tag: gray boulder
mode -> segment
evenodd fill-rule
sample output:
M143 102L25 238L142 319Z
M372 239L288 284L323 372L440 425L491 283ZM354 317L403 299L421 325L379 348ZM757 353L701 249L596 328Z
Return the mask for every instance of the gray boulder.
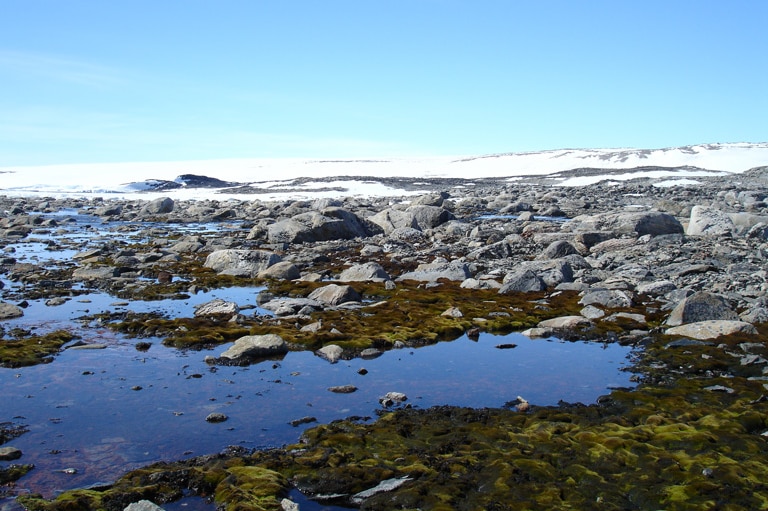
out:
M240 361L248 359L253 359L264 358L283 355L288 352L288 345L279 335L273 334L268 334L264 335L255 335L242 337L234 342L235 343L220 355L220 358L226 359L230 361Z
M256 250L229 249L215 251L208 255L204 264L205 267L210 268L221 274L254 277L271 266L281 261L280 256L271 252Z
M670 292L678 288L674 283L668 280L659 280L642 284L640 284L636 289L637 293L655 297L663 296Z
M738 316L723 298L719 296L705 292L697 292L690 296L683 299L671 312L666 321L667 326L675 326L690 323L712 320L739 320Z
M75 280L87 281L96 280L109 279L120 275L119 269L111 266L85 266L87 267L78 268L73 271L72 278Z
M399 281L410 280L430 282L436 282L442 279L453 281L463 281L472 276L467 264L459 261L438 261L431 263L419 265L414 271L403 273L397 280Z
M550 244L536 259L556 259L565 257L574 254L578 254L578 250L569 242L565 240L558 240Z
M0 302L0 320L11 319L21 317L23 316L23 310L19 307L15 305L4 302Z
M449 211L441 207L426 205L415 205L406 209L406 212L412 215L418 229L422 230L431 229L449 221L455 219L454 215Z
M175 204L172 199L167 197L158 198L151 201L142 208L142 212L146 214L161 214L173 212Z
M310 312L323 309L323 304L316 300L305 298L291 298L290 297L273 299L261 304L260 307L273 312L278 316L285 316L300 313L303 311Z
M279 280L294 280L300 278L301 275L299 269L292 263L288 261L281 261L270 266L266 269L259 272L258 277L261 278Z
M345 269L339 276L338 280L342 282L369 281L379 281L390 280L390 277L381 265L375 262L368 262L366 263L353 265L349 268Z
M418 229L418 224L412 213L392 208L388 208L368 218L369 221L379 226L383 231L385 235L389 236L395 229L402 228L409 228Z
M341 208L333 207L325 209L321 212L311 211L293 216L289 219L280 221L268 226L267 236L270 243L298 243L360 238L366 237L379 233L379 229L364 221L352 213Z
M622 290L606 289L599 289L587 292L580 300L578 304L585 305L599 305L605 308L624 308L631 307L633 302L632 296L627 292Z
M692 209L686 234L693 236L700 236L704 235L715 236L731 235L735 228L734 224L728 214L715 208L700 206L696 205Z
M595 215L583 215L576 217L569 223L568 228L572 230L583 231L611 231L618 234L630 234L639 236L648 235L654 236L670 234L684 234L684 229L681 223L674 217L668 214L654 211L646 212L632 212L606 213Z
M307 298L325 304L333 306L348 302L361 302L362 298L359 293L350 286L346 285L341 285L332 284L315 289Z
M507 275L504 279L503 285L498 292L500 294L506 294L514 292L536 292L545 290L546 286L542 279L534 272L530 270L522 270Z

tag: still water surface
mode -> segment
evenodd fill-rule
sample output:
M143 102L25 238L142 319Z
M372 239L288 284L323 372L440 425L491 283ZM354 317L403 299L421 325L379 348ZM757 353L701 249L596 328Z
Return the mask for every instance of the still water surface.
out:
M101 350L66 350L51 364L0 371L0 386L3 390L2 420L28 424L30 431L10 443L24 452L22 463L33 463L37 467L18 483L20 488L51 495L65 489L114 480L129 469L160 460L172 460L219 451L231 444L255 449L293 443L310 424L294 427L289 422L310 416L323 423L353 415L375 417L379 397L390 391L406 393L410 405L423 408L443 404L478 407L499 407L521 395L534 405L555 405L559 401L591 403L615 386L631 386L630 373L620 370L628 365L629 349L615 344L532 340L517 334L499 337L483 334L477 342L465 338L421 348L388 351L376 359L343 361L333 365L309 352L291 352L279 361L266 361L247 367L210 367L203 360L206 355L219 355L227 346L208 351L183 352L162 346L158 338L147 353L137 352L130 341L104 329L99 334L108 347ZM334 394L327 387L352 384L359 389L351 394ZM204 420L210 412L224 412L230 419L215 425ZM517 343L514 349L497 349L500 343ZM63 469L76 468L77 474L63 473Z

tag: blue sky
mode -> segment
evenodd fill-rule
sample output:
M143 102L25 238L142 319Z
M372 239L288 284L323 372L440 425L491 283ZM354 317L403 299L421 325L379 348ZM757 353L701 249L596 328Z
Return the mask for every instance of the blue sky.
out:
M768 142L768 37L764 36L768 15L767 1L549 1L355 0L351 1L165 0L0 0L0 166L74 163L267 157L338 158L483 154L565 148L616 147L657 148L709 142Z

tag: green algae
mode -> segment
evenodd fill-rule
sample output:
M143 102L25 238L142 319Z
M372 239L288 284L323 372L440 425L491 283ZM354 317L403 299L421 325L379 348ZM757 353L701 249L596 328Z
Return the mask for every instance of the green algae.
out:
M18 331L14 337L9 339L0 339L0 367L20 367L52 362L54 355L58 353L63 345L77 337L68 331L59 330L43 335L31 335L25 331Z
M174 501L191 492L197 495L214 500L219 508L228 511L277 511L281 509L279 498L287 493L288 483L282 474L252 464L246 465L246 458L231 453L205 456L182 462L170 463L163 462L129 472L113 484L100 489L66 491L50 501L36 494L19 496L18 501L29 511L88 510L121 511L132 502L147 500L160 504Z

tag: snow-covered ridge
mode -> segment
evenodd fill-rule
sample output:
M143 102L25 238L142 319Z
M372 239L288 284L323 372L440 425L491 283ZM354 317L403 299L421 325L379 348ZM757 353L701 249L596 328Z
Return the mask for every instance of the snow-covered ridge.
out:
M392 192L379 184L366 191L364 178L406 177L476 179L550 175L574 169L591 168L611 170L626 169L623 179L631 178L636 167L689 168L708 173L715 172L739 173L755 167L768 165L768 143L730 143L726 144L705 144L663 149L570 149L460 157L405 158L391 159L239 159L196 161L78 164L28 167L0 167L0 195L38 195L109 194L125 196L158 189L158 183L167 182L178 186L165 186L164 191L170 190L180 198L211 197L213 187L203 189L179 177L184 176L214 178L228 183L257 184L260 189L284 188L287 181L303 178L321 179L330 177L349 178L360 185L354 194L379 194ZM593 176L588 180L564 182L558 184L578 185L598 181L600 176ZM308 192L312 183L303 183ZM687 176L695 176L697 172L691 171Z

